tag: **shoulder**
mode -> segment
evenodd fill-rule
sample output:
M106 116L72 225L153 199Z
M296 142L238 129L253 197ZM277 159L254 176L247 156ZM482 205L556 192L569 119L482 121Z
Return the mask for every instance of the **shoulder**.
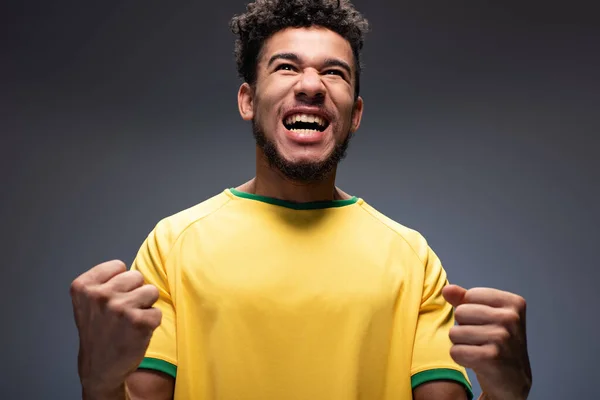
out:
M391 218L380 211L363 200L360 200L360 207L375 221L390 230L398 239L403 241L414 250L417 255L422 261L426 259L429 251L429 245L426 239L422 233Z
M160 220L155 226L152 232L156 239L164 242L173 243L189 228L209 216L215 213L228 203L231 199L225 192L221 192L195 205L168 216Z

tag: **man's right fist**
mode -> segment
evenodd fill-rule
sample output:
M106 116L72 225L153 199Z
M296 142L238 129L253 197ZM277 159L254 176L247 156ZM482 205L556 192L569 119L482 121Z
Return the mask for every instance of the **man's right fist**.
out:
M155 286L144 284L143 276L138 271L127 271L125 264L117 260L99 264L76 278L72 283L70 289L75 321L79 335L78 370L84 392L96 395L110 394L121 390L128 375L136 370L143 358L154 330L160 325L162 315L159 309L153 307L160 294Z

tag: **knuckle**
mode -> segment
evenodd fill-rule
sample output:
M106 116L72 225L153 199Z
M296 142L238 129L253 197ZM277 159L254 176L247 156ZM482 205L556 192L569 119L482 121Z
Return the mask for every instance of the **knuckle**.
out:
M158 300L160 294L158 289L156 286L152 285L147 285L147 288L149 296L155 301Z
M495 335L497 344L498 343L505 343L509 341L511 336L509 331L505 329L500 329Z
M450 328L449 335L450 339L453 343L457 341L460 332L458 326L454 326Z
M152 329L156 329L159 325L160 326L162 319L162 313L160 309L154 308L156 309L153 309L154 312L152 316L150 324Z
M145 334L149 331L153 331L160 323L160 319L157 319L156 316L149 312L147 312L151 310L145 310L142 312L129 313L129 321L132 327L139 332Z
M143 330L147 328L147 324L141 313L133 313L131 312L127 314L128 320L129 323L135 328L139 330Z
M479 303L480 299L486 297L488 289L483 287L475 287L468 289L465 294L464 299L467 303Z
M515 304L518 311L525 311L527 306L527 302L526 301L522 296L516 295L515 296Z
M450 355L453 360L458 363L464 366L467 365L471 365L471 361L468 354L465 350L465 346L455 345L451 347L450 351Z
M158 288L156 288L156 286L148 284L149 285L144 285L141 291L139 291L138 297L146 299L144 300L153 304L154 303L159 299L160 295Z
M466 309L465 308L463 305L459 305L455 310L455 319L460 320L458 319L463 319L465 316Z
M115 271L122 272L126 271L127 267L123 261L119 260L112 260L97 265L96 268L100 268L106 271Z
M502 315L501 319L501 323L506 326L507 325L512 325L517 324L520 318L519 315L516 311L512 310L505 310Z
M106 290L102 288L93 288L87 287L85 291L86 297L87 297L94 302L98 304L104 305L110 302L111 298L111 293Z
M474 296L477 295L477 288L470 288L469 290L468 288L464 295L464 301L468 303L472 302Z
M496 345L494 345L489 347L488 353L487 355L489 360L495 361L499 360L501 355L500 346Z
M127 315L127 309L125 305L122 301L116 300L112 300L107 303L107 307L110 313L111 313L120 317L123 317Z
M92 268L90 272L94 272L103 275L112 275L124 272L126 268L125 264L117 260L101 263Z
M79 295L85 291L86 287L86 286L82 278L78 277L78 278L74 279L71 284L70 287L70 295L73 296Z
M450 355L455 361L459 361L456 359L459 359L462 353L460 349L460 348L455 345L451 347L450 351Z
M113 265L119 269L122 270L126 270L127 267L125 263L121 260L113 260Z
M127 271L128 277L128 279L135 283L140 284L144 282L144 278L142 274L139 271L135 270L129 270L131 271Z

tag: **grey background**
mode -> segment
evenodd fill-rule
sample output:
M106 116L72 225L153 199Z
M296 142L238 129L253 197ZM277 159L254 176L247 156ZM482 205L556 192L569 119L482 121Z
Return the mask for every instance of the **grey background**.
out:
M355 2L373 24L364 52L363 94L366 108L363 125L340 169L339 186L361 197L397 221L421 231L441 257L452 281L468 287L489 286L520 293L528 300L528 335L534 382L531 399L597 398L598 394L598 269L599 127L597 116L600 88L599 32L592 2L560 4L504 2L408 2L364 0ZM142 240L158 220L253 177L254 153L250 127L237 115L236 96L238 85L232 56L233 38L226 25L232 14L244 11L244 1L223 0L215 2L105 1L3 2L1 13L0 112L1 244L3 321L1 330L0 399L75 399L80 396L76 372L77 336L73 322L68 287L74 277L98 263L116 257L130 263Z

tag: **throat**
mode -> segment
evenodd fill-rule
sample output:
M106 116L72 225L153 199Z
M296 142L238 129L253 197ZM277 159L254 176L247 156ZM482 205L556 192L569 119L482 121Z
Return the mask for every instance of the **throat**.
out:
M320 201L347 200L353 197L339 189L335 185L333 176L331 180L314 183L300 184L291 182L280 176L273 176L271 171L262 171L259 169L257 177L238 187L238 190L256 195L285 201L300 204Z

